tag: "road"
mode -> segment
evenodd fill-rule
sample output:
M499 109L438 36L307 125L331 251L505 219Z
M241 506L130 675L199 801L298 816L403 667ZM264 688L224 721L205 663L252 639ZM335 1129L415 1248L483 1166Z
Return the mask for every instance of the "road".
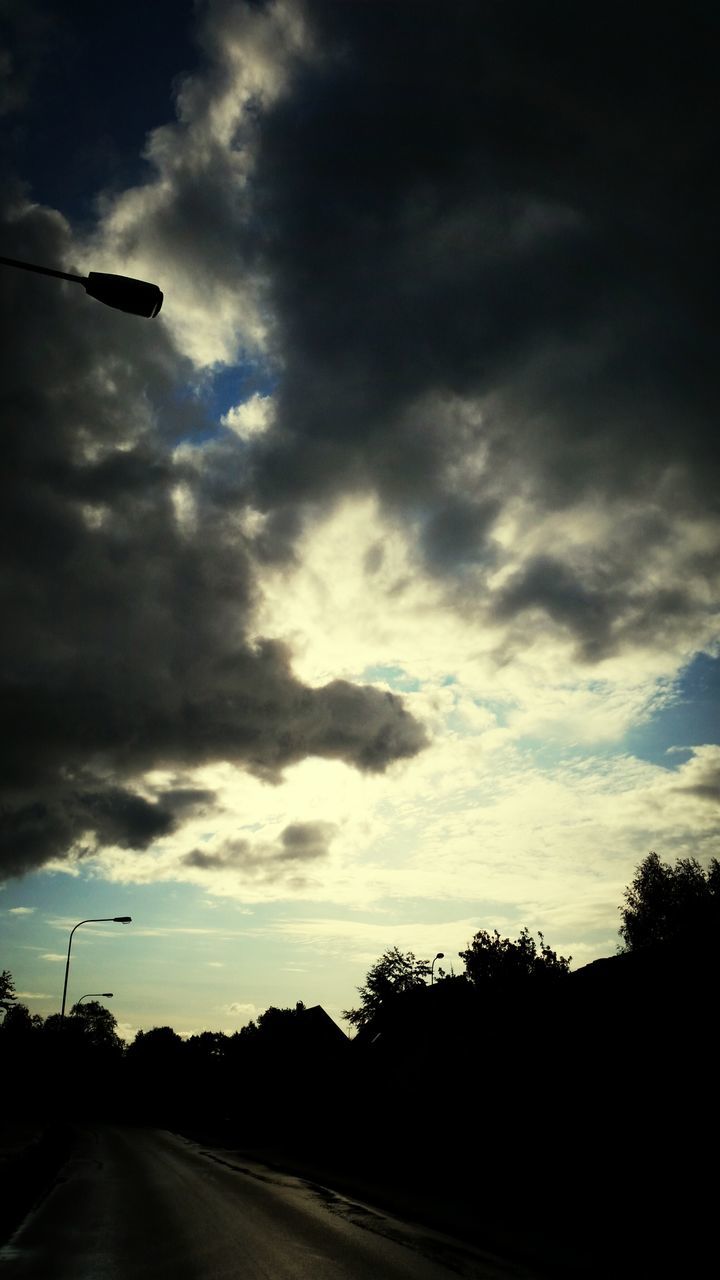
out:
M0 1252L0 1280L376 1280L457 1280L458 1274L471 1280L536 1280L531 1270L464 1246L437 1233L402 1222L381 1211L295 1177L277 1172L232 1153L208 1150L166 1131L101 1127L82 1130L76 1150L53 1188Z

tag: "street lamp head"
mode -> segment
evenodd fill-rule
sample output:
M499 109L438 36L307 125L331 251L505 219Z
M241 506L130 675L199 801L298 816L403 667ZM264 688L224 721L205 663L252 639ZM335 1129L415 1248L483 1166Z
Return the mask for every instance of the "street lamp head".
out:
M85 282L85 290L88 295L116 309L132 314L149 318L156 317L162 306L164 295L157 285L125 276L90 271Z
M435 959L440 959L444 958L444 953L437 953L435 957Z
M124 312L148 318L156 317L162 307L164 295L156 284L110 273L89 272L87 277L0 256L0 264L73 282L83 284L88 295L114 308Z
M103 993L99 993L105 998L113 998L114 993L110 992L107 992Z
M132 917L127 916L125 917L114 917L113 922L119 923L123 923L123 924L132 922Z

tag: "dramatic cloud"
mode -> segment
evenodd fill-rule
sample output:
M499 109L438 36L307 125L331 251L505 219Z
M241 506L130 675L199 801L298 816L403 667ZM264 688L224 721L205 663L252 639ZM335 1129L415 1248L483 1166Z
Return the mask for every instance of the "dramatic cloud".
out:
M261 508L274 515L337 499L337 494L371 487L418 528L426 568L444 577L452 603L507 623L506 657L516 650L512 619L523 625L530 610L569 642L580 660L591 663L654 638L661 646L708 635L708 606L718 596L717 387L711 281L718 267L711 182L717 82L711 54L718 23L705 6L690 5L680 22L649 5L606 5L593 13L574 5L456 3L442 12L421 0L412 6L316 3L307 7L309 27L324 56L301 61L288 90L263 112L251 191L265 232L264 253L283 364L274 425L257 444L256 485ZM567 517L561 545L523 546L524 534L556 514ZM582 526L599 508L607 518L589 546ZM681 521L689 537L674 537Z
M670 681L698 650L715 651L720 590L715 302L718 249L710 182L714 170L717 18L696 4L666 18L656 6L496 3L392 3L211 0L197 10L197 67L176 82L174 122L149 122L142 177L100 193L93 225L75 226L12 179L0 208L4 253L68 268L105 267L160 281L167 300L152 324L108 311L74 287L4 272L0 292L3 337L2 600L2 865L10 873L111 851L119 876L152 848L152 871L301 887L307 867L325 865L335 810L316 808L329 822L294 820L308 808L285 809L266 838L226 825L221 797L201 773L227 764L269 784L313 755L373 775L422 752L428 731L489 729L482 751L497 751L505 735L609 741L652 705L653 681ZM341 580L336 542L328 543L321 575L301 577L313 533L362 510L355 569ZM717 797L716 763L698 753L674 798L681 805ZM30 51L2 101L20 119L36 60ZM417 663L405 698L378 667L410 653ZM506 707L502 728L481 704L494 698ZM227 391L222 404L203 408L219 377ZM445 677L463 685L456 706Z
M49 40L54 34L51 21L38 5L29 5L6 0L0 11L0 117L10 116L26 105L35 81L39 74Z
M185 767L223 758L275 781L285 766L312 753L339 759L375 771L422 748L424 734L395 695L337 680L309 689L294 677L287 648L269 639L247 640L257 591L252 560L235 511L214 491L212 478L175 455L175 443L203 424L202 415L176 399L183 366L164 329L102 308L71 287L6 271L0 301L4 338L2 528L4 634L1 690L4 713L2 867L11 874L32 868L70 849L91 850L103 844L144 848L213 797L189 787L148 799L137 793L136 782L149 768ZM69 228L58 214L34 206L20 192L4 206L3 242L17 258L64 265L72 255ZM179 487L190 497L193 519L176 497ZM241 472L240 455L230 465Z
M147 279L150 271L173 282L162 313L177 345L199 368L244 357L251 361L266 349L272 321L265 296L264 267L258 254L266 233L258 221L252 193L252 175L256 159L258 122L264 111L287 91L290 68L307 40L302 7L292 0L278 0L270 6L224 2L206 5L196 32L202 58L202 71L181 77L176 92L177 122L159 126L149 134L144 155L153 175L147 183L105 198L96 236L91 238L86 249L107 254L134 276ZM238 373L238 388L253 375L246 369L245 379Z

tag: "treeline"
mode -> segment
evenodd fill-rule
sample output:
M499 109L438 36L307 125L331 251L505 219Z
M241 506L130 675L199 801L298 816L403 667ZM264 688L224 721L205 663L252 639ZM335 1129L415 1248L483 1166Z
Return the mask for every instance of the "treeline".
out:
M553 989L569 975L569 959L555 954L539 934L539 946L525 928L515 941L482 930L461 955L465 972L456 975L392 946L371 968L360 991L361 1005L343 1014L357 1032L352 1042L320 1007L308 1008L301 1002L286 1010L272 1007L233 1035L211 1030L183 1038L167 1025L139 1032L128 1046L120 1039L112 1011L93 999L71 1007L68 1017L32 1015L15 997L11 973L0 974L0 1001L7 1011L0 1029L0 1056L18 1103L55 1111L57 1095L62 1096L64 1110L75 1116L100 1115L109 1119L212 1130L231 1128L239 1142L278 1142L311 1129L318 1145L337 1132L333 1099L353 1097L356 1110L374 1093L363 1128L378 1122L383 1114L386 1087L372 1082L409 1055L420 1073L426 1071L440 1042L460 1054L472 1043L494 1009L495 1022L523 990Z
M297 1092L312 1082L302 1078L304 1063L314 1070L322 1061L324 1077L339 1071L338 1055L350 1042L321 1009L307 1010L301 1002L292 1009L269 1008L254 1022L231 1035L209 1031L183 1038L168 1025L139 1032L128 1046L118 1037L115 1019L108 1009L93 1000L74 1007L65 1018L55 1014L43 1019L15 1000L11 975L6 971L1 975L6 1015L0 1029L0 1056L6 1089L16 1108L29 1108L44 1120L90 1118L174 1127L217 1126L232 1120L252 1142L283 1129L287 1102L297 1105Z
M524 929L514 941L483 929L461 954L462 973L390 947L369 970L356 1007L345 1012L357 1034L349 1041L320 1008L271 1009L233 1036L208 1031L183 1041L169 1026L139 1033L127 1048L117 1039L112 1014L89 1001L68 1018L34 1019L11 998L0 1036L2 1063L15 1105L176 1128L211 1141L331 1171L372 1187L395 1187L417 1211L485 1240L521 1238L554 1257L552 1274L662 1274L661 1261L682 1245L686 1255L714 1215L703 1153L717 1141L714 1068L720 910L720 867L715 859L706 871L693 858L666 865L653 852L639 866L621 907L621 952L571 972L569 961Z

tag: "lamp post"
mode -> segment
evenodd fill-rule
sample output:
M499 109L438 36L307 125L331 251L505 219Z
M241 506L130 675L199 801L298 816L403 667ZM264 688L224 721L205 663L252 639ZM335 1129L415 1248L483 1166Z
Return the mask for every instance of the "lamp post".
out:
M434 965L437 960L444 958L444 953L437 953L432 962L431 967L431 986L434 981Z
M75 1007L77 1007L81 1004L84 999L88 998L101 996L104 998L113 998L114 993L108 992L102 993L87 993L81 997L76 1003Z
M36 265L0 255L0 264L77 283L84 285L87 294L109 306L127 313L150 318L156 317L162 306L164 295L157 285L125 276L91 271L86 277Z
M62 1000L61 1017L65 1016L66 997L70 963L71 949L74 932L77 928L86 923L112 922L125 924L132 922L132 917L126 917L100 918L92 918L86 919L77 923L70 932Z

